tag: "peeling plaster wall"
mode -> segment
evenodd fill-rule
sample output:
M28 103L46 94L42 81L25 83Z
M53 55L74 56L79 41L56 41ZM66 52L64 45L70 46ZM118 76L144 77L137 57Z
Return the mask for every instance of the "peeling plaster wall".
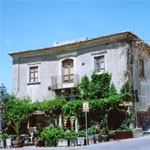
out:
M45 53L39 55L27 56L23 55L19 58L14 58L13 63L13 93L20 97L27 96L31 98L33 102L37 100L41 101L45 99L52 99L55 97L55 93L53 90L49 91L48 90L48 86L51 86L51 77L53 76L57 76L61 75L61 61L65 59L71 58L73 59L75 64L74 65L74 73L79 75L79 80L81 80L82 76L86 74L90 79L92 73L94 69L94 57L99 56L103 56L104 54L105 60L105 71L111 73L112 75L112 80L116 86L118 93L124 82L128 79L127 72L127 50L129 46L124 42L114 42L112 43L108 43L99 45L84 47L84 48L67 51L51 52L45 54ZM31 84L33 85L28 84L29 82L29 67L32 66L38 66L39 70L39 84Z
M133 50L134 57L133 70L134 84L135 90L138 90L139 98L139 102L137 102L137 110L140 111L147 111L148 107L150 107L150 55L146 52L144 51L144 47L140 46L135 47L134 45ZM140 77L140 57L142 57L144 61L144 72L145 76L144 77Z

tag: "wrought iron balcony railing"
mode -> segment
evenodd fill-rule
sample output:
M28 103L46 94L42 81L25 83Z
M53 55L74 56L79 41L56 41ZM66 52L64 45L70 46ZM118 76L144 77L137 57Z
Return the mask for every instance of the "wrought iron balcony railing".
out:
M71 88L75 87L79 82L79 77L80 76L76 75L62 76L64 75L60 76L57 76L51 77L52 89L58 89Z

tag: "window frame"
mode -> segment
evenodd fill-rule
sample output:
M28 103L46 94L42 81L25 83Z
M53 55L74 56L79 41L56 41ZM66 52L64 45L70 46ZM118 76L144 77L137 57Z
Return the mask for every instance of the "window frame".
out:
M144 61L143 57L140 57L139 61L140 69L140 77L145 77L145 72L144 65Z
M105 55L100 55L98 56L94 56L94 71L98 71L96 72L101 73L105 72ZM98 60L99 66L98 67L100 68L96 69L96 64L97 66L96 62L97 64L96 59L97 58L99 58L99 62ZM103 66L104 66L102 69L100 65L102 62L103 62ZM100 59L103 60L103 61L100 61Z
M65 83L73 83L74 81L74 60L70 58L68 59L66 59L62 61L62 82ZM69 62L67 63L72 62L72 67L67 67L69 68L66 67L67 70L68 68L68 73L66 76L64 72L65 66L64 68L64 63L65 63ZM73 68L73 73L69 73L71 72L71 68ZM65 80L65 77L68 77L68 80Z
M37 66L32 66L30 67L29 68L29 83L34 83L39 82L39 67ZM31 77L32 75L31 74L33 73L33 77ZM36 78L36 74L37 72L37 76ZM32 80L33 80L33 81L32 82Z

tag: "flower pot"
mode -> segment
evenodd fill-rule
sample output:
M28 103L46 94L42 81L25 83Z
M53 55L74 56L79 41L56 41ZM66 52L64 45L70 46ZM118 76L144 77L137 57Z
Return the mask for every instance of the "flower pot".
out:
M3 148L5 147L4 140L5 139L0 139L0 147Z
M94 137L95 136L91 135L87 137L88 139L88 143L89 145L94 144Z
M58 139L58 141L57 146L60 147L64 147L68 146L68 140L66 139Z
M108 137L109 141L114 141L115 139L115 135L109 135Z
M11 138L7 139L6 140L6 147L9 148L12 146L11 139Z
M77 145L79 146L83 146L84 144L85 137L77 137Z
M115 131L115 138L116 140L120 139L124 139L133 138L133 136L132 131L121 130L119 131Z
M102 136L99 134L95 134L94 137L94 141L96 144L102 142Z
M22 147L24 143L25 142L21 139L15 139L17 140L13 140L12 143L14 148Z
M102 142L104 142L108 141L108 135L102 135Z
M70 146L77 146L77 140L75 139L70 139Z

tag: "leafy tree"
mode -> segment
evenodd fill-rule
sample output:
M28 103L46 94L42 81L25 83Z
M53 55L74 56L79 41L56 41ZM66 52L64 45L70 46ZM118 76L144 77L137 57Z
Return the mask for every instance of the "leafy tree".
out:
M109 94L110 96L118 94L117 93L117 91L113 82L112 82L109 89Z
M81 99L88 99L89 91L89 82L90 84L88 77L85 75L84 75L81 80L81 83L77 86L76 91L77 89L77 95L76 96Z
M124 94L123 93L131 92L131 89L132 85L130 80L127 80L123 85L121 89L120 88L120 93Z
M93 72L91 78L92 79L90 82L87 76L86 75L82 77L81 82L77 87L76 90L77 88L77 95L76 93L77 99L96 99L105 98L109 96L109 88L111 79L111 75L107 73L99 74L97 72Z
M14 130L15 131L17 136L19 136L21 129L21 123L25 120L30 116L32 115L32 108L30 103L28 99L20 99L14 96L10 96L8 101L4 104L3 109L3 120L6 126L5 125L5 130L9 128L10 125Z

